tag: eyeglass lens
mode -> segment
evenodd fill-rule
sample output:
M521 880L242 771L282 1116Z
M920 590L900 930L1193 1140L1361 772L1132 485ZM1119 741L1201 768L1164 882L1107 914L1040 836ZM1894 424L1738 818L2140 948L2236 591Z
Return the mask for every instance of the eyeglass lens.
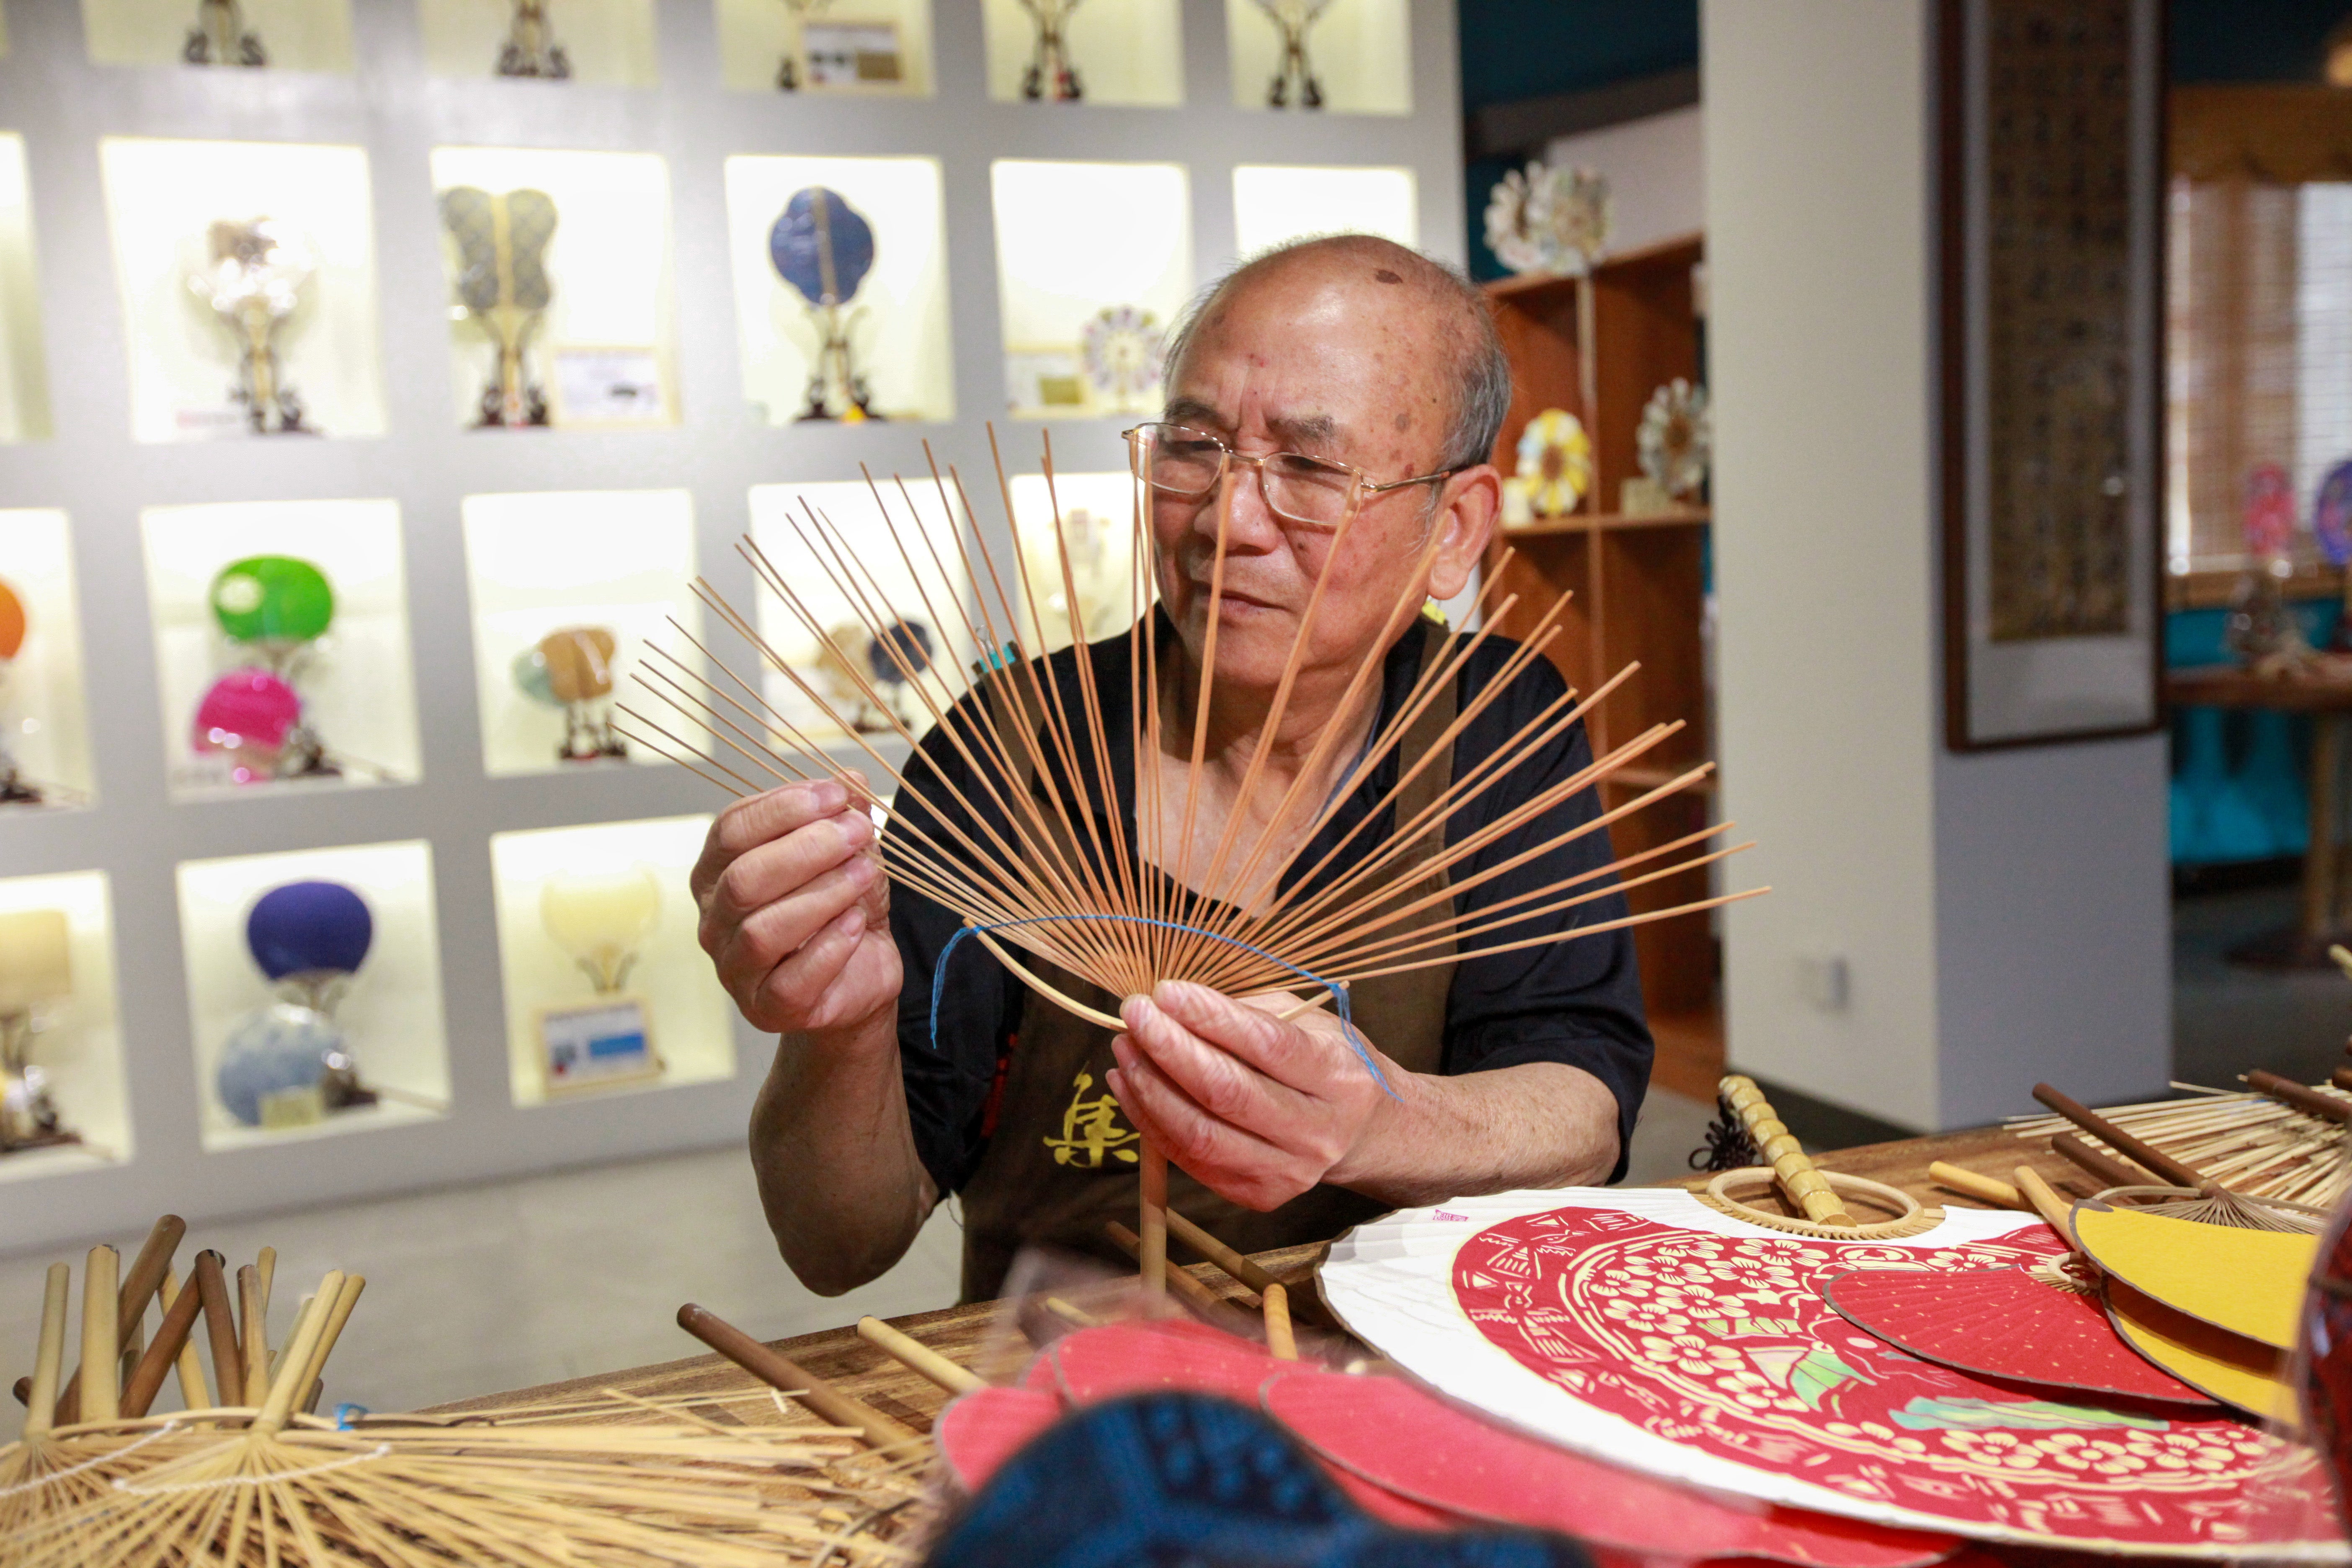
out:
M1360 476L1347 466L1293 453L1280 453L1255 461L1264 497L1272 510L1292 521L1333 528L1344 518ZM1157 490L1195 500L1213 490L1231 453L1216 437L1179 426L1153 425L1138 428L1136 445L1143 478Z

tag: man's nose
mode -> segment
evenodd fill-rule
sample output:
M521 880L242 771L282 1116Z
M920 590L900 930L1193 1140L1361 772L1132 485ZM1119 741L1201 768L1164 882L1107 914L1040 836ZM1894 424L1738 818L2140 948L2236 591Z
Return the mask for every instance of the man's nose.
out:
M1217 493L1199 515L1197 526L1213 542L1223 515L1228 552L1262 552L1277 549L1284 539L1279 520L1267 505L1258 468L1236 462L1229 464Z

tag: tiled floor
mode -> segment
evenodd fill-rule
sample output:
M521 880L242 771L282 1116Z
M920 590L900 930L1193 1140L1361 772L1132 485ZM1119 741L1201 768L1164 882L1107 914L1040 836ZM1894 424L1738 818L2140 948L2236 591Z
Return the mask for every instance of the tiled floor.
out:
M278 1248L272 1337L287 1332L299 1297L331 1268L364 1273L369 1288L330 1366L328 1399L394 1410L698 1353L701 1348L674 1325L676 1308L692 1300L764 1339L853 1322L862 1313L889 1316L950 1304L956 1297L961 1239L952 1216L942 1209L896 1268L872 1284L838 1299L817 1298L801 1287L774 1253L741 1150L732 1148L196 1226L182 1254L215 1247L235 1262L249 1261L265 1243ZM55 1257L80 1262L77 1247L0 1259L0 1387L28 1371L37 1340L43 1270ZM1682 1173L1685 1154L1701 1142L1706 1108L1660 1090L1652 1094L1636 1134L1632 1180L1655 1180ZM110 1237L128 1256L141 1237Z

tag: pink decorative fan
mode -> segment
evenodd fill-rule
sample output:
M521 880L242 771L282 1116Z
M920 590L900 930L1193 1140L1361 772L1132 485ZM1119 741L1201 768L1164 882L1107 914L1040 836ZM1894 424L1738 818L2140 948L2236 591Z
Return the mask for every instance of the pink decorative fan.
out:
M245 667L220 677L201 700L192 727L192 743L198 752L225 752L234 756L233 776L240 784L276 776L279 755L300 721L301 700L283 679L267 670Z
M2123 1342L2111 1326L2095 1291L2049 1283L2024 1266L1945 1272L1887 1268L1858 1269L1825 1281L1821 1293L1832 1307L1864 1331L1926 1360L1984 1377L2099 1395L2210 1408L2215 1401L2149 1363Z
M1328 1464L1404 1497L1477 1520L1562 1531L1597 1547L1651 1559L1759 1558L1816 1568L1921 1568L1948 1556L1956 1543L1948 1537L1759 1504L1741 1505L1570 1453L1473 1415L1399 1378L1346 1375L1295 1367L1266 1382L1260 1393L1262 1406Z

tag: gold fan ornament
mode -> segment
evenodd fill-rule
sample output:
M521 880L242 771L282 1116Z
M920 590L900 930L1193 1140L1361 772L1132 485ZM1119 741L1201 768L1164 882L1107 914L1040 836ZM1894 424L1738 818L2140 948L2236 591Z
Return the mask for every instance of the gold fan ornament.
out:
M1484 220L1486 241L1499 261L1517 274L1584 277L1604 250L1612 224L1612 208L1608 180L1590 168L1550 165L1538 159L1522 171L1510 170L1492 190Z
M1706 480L1711 456L1711 427L1706 390L1679 376L1656 389L1645 405L1636 436L1637 459L1643 474L1670 498L1682 501L1695 497Z
M1513 481L1526 499L1531 515L1539 518L1564 516L1572 513L1591 487L1593 477L1593 448L1589 434L1574 414L1549 407L1534 416L1525 426L1517 447L1517 462Z

